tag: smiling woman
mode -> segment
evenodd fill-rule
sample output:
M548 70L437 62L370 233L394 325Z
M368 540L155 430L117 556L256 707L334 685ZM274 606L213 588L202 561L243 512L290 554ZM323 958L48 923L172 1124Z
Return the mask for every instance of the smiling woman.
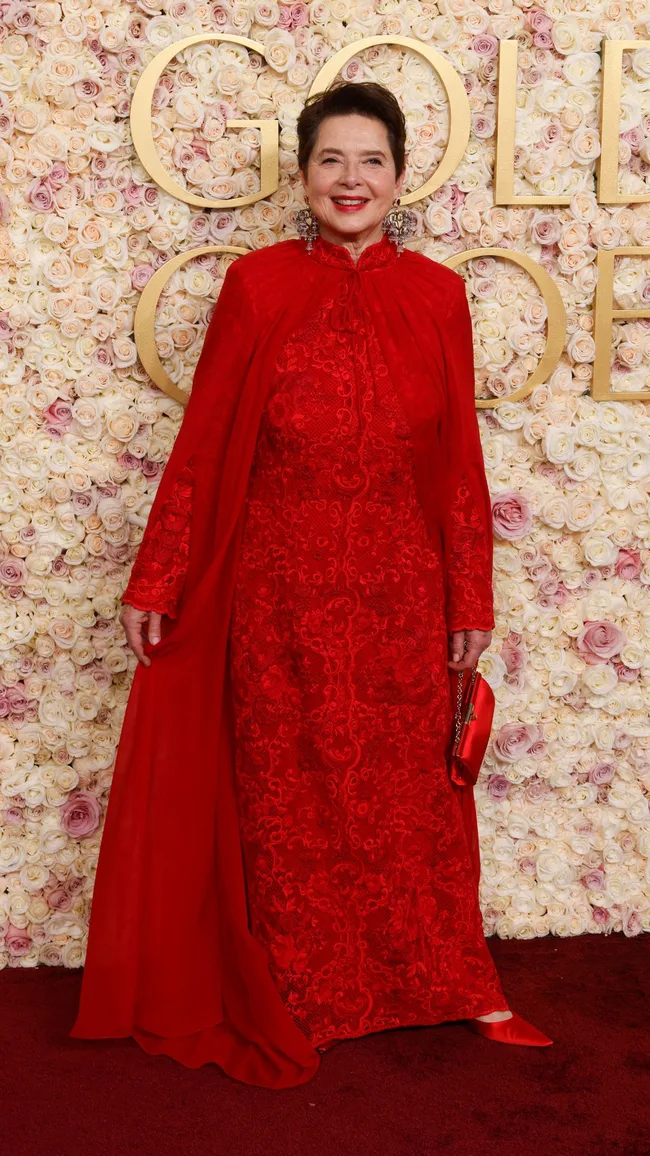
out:
M305 235L245 255L229 268L204 345L184 422L159 489L127 590L121 622L140 662L124 724L97 873L77 1036L133 1035L147 1051L166 1053L192 1067L212 1060L243 1081L281 1088L309 1080L330 1045L385 1029L458 1020L502 1043L546 1046L552 1041L510 1011L485 940L467 825L446 765L452 718L449 670L469 670L490 642L493 623L491 512L474 401L472 334L464 283L456 273L393 241L391 206L403 179L404 120L394 96L377 84L346 84L310 101L298 122L302 178L310 205ZM199 803L190 824L178 819L178 767L187 768ZM169 944L167 912L183 907L184 936Z
M365 247L382 238L383 223L402 186L405 173L404 134L402 113L394 97L379 84L338 84L327 92L309 98L299 118L298 129L300 143L298 161L309 207L318 224L318 231L325 240L344 246L356 261Z

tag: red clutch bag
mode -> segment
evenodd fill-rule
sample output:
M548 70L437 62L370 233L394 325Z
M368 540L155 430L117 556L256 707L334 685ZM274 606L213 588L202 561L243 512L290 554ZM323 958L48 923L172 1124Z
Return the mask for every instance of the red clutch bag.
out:
M451 779L458 786L472 786L476 783L490 736L495 706L495 696L489 684L475 666L471 671L451 671L452 701L456 703L449 766Z

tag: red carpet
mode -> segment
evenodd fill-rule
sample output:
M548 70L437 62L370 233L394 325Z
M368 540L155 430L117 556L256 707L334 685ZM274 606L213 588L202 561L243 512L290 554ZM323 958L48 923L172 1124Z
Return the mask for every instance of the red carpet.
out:
M7 1156L201 1156L650 1156L650 936L594 935L568 939L548 938L525 942L488 940L512 1006L556 1041L551 1049L508 1047L479 1038L459 1024L389 1032L339 1044L324 1056L317 1077L302 1087L275 1092L243 1086L222 1075L212 1064L193 1072L164 1057L150 1058L132 1041L79 1041L66 1038L75 1014L81 972L47 968L4 970L0 975L1 1145Z

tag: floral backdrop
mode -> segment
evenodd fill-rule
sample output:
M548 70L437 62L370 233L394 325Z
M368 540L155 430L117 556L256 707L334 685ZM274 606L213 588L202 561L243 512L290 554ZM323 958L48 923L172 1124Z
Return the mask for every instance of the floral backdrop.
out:
M599 206L594 194L602 38L643 39L650 33L649 0L439 0L332 0L295 4L186 0L0 0L0 408L0 961L8 966L80 965L114 756L134 664L118 620L120 600L157 485L182 417L182 407L152 385L138 360L133 334L134 310L150 275L174 255L207 243L259 248L295 234L292 215L303 203L296 162L296 120L308 89L325 61L343 46L374 35L410 36L441 51L462 77L472 111L471 141L452 178L429 199L415 203L419 233L409 245L437 261L478 246L520 250L542 265L557 282L567 311L567 347L551 378L522 402L507 401L536 365L545 341L546 310L534 282L512 263L487 256L462 265L475 318L478 393L501 402L479 413L494 509L497 627L481 666L498 696L493 738L476 792L483 854L482 904L486 934L515 937L650 931L650 502L650 417L644 402L591 400L593 306L597 249L650 244L650 205ZM247 195L259 188L259 138L255 127L226 131L226 118L275 118L280 126L280 186L270 197L241 209L202 211L169 196L154 184L134 154L128 122L132 94L144 67L166 45L202 31L243 35L264 43L267 58L233 44L201 44L173 59L154 94L154 135L163 163L187 189L216 200ZM443 92L427 62L410 50L381 44L357 53L341 71L348 80L372 78L388 84L402 102L409 129L407 189L416 189L436 169L450 123ZM158 309L156 335L159 354L173 380L188 389L212 306L231 255L207 255L181 267L168 282ZM516 38L520 46L515 193L570 195L568 206L495 207L492 202L498 41ZM622 190L644 192L650 162L650 46L626 55L619 153ZM650 369L650 321L634 319L613 326L612 383L619 390L644 388ZM642 259L624 259L616 266L617 305L627 309L650 301L650 273Z

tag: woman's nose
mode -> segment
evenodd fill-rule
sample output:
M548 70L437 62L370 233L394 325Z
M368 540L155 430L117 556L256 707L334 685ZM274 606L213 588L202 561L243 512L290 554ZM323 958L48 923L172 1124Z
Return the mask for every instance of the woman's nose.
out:
M345 163L341 181L344 185L352 187L361 183L358 167L354 161Z

